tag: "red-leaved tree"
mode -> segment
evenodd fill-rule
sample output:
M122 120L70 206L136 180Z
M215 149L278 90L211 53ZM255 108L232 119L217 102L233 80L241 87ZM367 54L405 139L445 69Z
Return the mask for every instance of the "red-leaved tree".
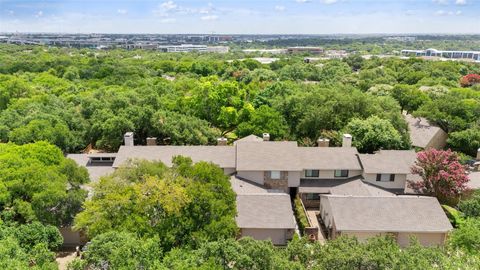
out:
M476 84L480 84L480 75L476 74L468 74L460 79L460 85L463 87L468 87L472 86Z
M464 166L460 164L457 154L449 149L450 150L438 150L431 148L417 154L417 159L414 166L412 166L412 173L421 176L422 180L418 181L409 181L408 184L411 188L419 192L429 195L436 196L440 202L447 203L455 203L461 194L465 192L468 188L466 184L469 180Z

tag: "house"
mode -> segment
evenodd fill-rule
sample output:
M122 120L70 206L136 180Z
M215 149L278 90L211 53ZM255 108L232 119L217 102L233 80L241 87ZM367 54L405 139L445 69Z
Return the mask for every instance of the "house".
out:
M429 123L427 119L420 117L416 118L408 114L404 116L409 128L410 139L414 147L418 147L424 149L432 148L439 149L443 149L446 145L448 137L448 134L440 128L436 126Z
M295 219L293 214L291 200L289 195L284 193L256 193L252 194L241 194L237 195L237 215L236 219L237 225L240 229L240 236L244 237L247 236L260 240L265 240L270 239L274 245L286 245L288 240L292 239L295 231L296 225Z
M453 229L448 219L442 209L437 199L433 197L401 196L376 197L366 196L322 195L321 200L320 214L328 230L329 238L333 239L341 235L353 236L362 241L374 236L383 235L389 235L393 236L401 247L405 247L409 245L411 237L416 237L420 243L425 246L432 246L443 245L446 239L448 232Z
M374 154L359 154L356 148L352 146L352 135L344 134L341 147L329 147L329 139L318 139L318 147L299 147L296 141L270 141L269 133L260 137L251 135L236 141L231 146L227 145L227 138L218 138L217 145L203 146L164 146L156 145L156 139L151 138L145 146L134 146L133 134L128 132L125 136L125 144L115 154L70 155L79 165L86 166L94 181L103 175L110 173L121 166L128 165L128 161L134 159L142 159L154 161L161 161L168 166L172 166L172 158L179 155L189 157L195 162L205 161L214 163L223 169L224 173L230 176L232 187L237 195L237 224L240 229L240 237L249 236L259 239L272 239L273 243L283 246L292 236L296 227L290 199L298 194L306 208L328 210L332 201L348 196L354 198L368 198L372 212L378 209L378 215L383 215L384 204L396 206L396 195L408 193L407 181L416 179L409 170L416 160L416 153L412 150L382 150ZM374 231L370 234L357 234L361 237L389 232L395 233L401 243L405 242L406 235L413 233L424 237L423 233L431 233L429 221L420 219L418 228L408 227L408 231L403 231L395 227L385 227L391 231ZM329 223L338 225L332 216L343 212L334 207L323 216ZM418 197L407 197L404 211L416 211L414 200L424 200ZM365 214L361 210L349 213L350 217L338 216L339 221L350 218L353 222ZM358 230L364 232L361 228L335 227L333 234ZM440 236L436 235L431 238L424 238L435 243L439 242ZM412 215L410 223L422 216ZM102 163L102 169L95 168ZM430 222L437 222L433 218Z
M360 154L358 155L363 168L362 176L364 181L371 184L388 190L397 194L404 194L407 187L407 180L416 180L417 177L411 174L411 168L414 164L416 159L416 153L412 150L381 150L374 154Z

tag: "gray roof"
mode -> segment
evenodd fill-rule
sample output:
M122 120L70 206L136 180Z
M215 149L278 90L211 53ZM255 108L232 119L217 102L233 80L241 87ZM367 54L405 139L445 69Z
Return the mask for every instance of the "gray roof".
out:
M335 169L362 170L357 156L358 152L355 147L299 147L298 149L301 160L301 165L303 169L335 170Z
M237 171L260 171L269 170L292 171L298 171L302 170L300 163L300 158L296 142L287 141L283 142L266 141L264 142L244 142L236 144L237 152Z
M100 177L105 176L111 174L114 170L114 168L110 166L100 165L92 166L88 164L89 158L92 155L88 154L68 154L67 157L73 160L80 166L86 167L88 171L91 180L93 181L97 181ZM112 156L112 154L97 154L94 156Z
M442 129L429 123L427 119L420 117L416 118L410 115L405 115L405 120L408 122L410 138L412 142L412 145L417 147L426 148L430 143L435 136L439 133L446 133Z
M290 197L288 194L280 193L265 193L261 194L253 194L237 195L237 214L236 221L239 228L277 229L294 229L296 225L294 219Z
M172 165L171 161L174 156L182 155L183 156L189 157L195 162L204 161L213 163L222 168L235 168L235 146L121 146L117 154L113 167L118 167L130 159L143 159L153 161L161 161L168 166Z
M416 160L416 154L414 150L382 150L377 153L373 154L360 154L359 157L363 168L365 173L369 174L371 173L375 174L379 173L406 174L410 174L411 168L414 164Z
M400 196L378 197L345 196L329 195L322 195L326 197L330 206L335 226L338 231L358 231L381 232L446 232L452 229L451 225L440 205L438 200L434 197Z
M341 195L364 196L394 196L394 194L385 190L366 183L361 180L361 177L356 177L351 179L301 179L300 186L298 190L299 193L315 193L326 194Z
M467 186L472 189L480 189L480 171L478 172L471 172L468 176L470 180L471 181L467 182Z
M263 140L264 139L252 134L237 140L234 143L234 145L238 143L245 142L262 142Z

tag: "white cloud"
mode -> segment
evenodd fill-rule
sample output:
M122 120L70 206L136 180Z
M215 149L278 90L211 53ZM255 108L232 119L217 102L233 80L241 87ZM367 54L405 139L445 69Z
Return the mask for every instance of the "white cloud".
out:
M443 10L439 10L435 12L435 15L440 16L446 15L448 13Z
M438 4L444 5L448 4L448 0L432 0L433 3Z
M458 12L457 10L455 14L458 16L462 14L462 11L458 10Z
M119 9L118 8L117 13L120 14L124 15L128 13L129 12L125 9Z
M208 16L203 16L202 15L201 20L206 21L213 21L218 19L218 16L216 15L206 15Z
M39 18L43 16L43 11L39 10L41 11L38 11L35 15L36 18Z
M459 11L453 12L455 11L452 11L439 10L435 12L435 15L440 16L448 16L457 15L457 16L462 14L462 12L458 10Z
M311 0L294 0L298 3L306 3L311 2Z
M277 5L276 7L275 5L275 10L278 11L285 11L286 7L285 9L285 6Z
M334 4L338 2L338 0L322 0L322 3L327 4Z
M456 0L455 4L458 5L466 5L467 3L467 1L465 0Z
M173 1L167 1L160 4L160 6L161 8L167 11L172 10L178 7L177 6Z

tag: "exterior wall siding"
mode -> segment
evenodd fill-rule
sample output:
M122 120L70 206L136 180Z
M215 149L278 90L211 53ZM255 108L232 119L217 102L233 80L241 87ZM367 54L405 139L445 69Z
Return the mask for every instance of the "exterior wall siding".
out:
M406 247L409 246L410 242L410 237L416 237L420 244L424 246L441 246L443 245L446 238L446 233L399 233L397 239L398 244L402 247Z
M248 236L253 238L257 240L271 240L274 245L286 245L288 240L292 239L294 231L293 229L269 229L245 228L241 228L241 236L244 237Z
M406 179L407 175L405 174L396 174L395 176L395 180L392 182L386 182L376 181L377 174L363 174L365 181L378 186L389 189L404 189L406 185Z
M251 181L261 185L264 185L264 172L262 171L238 171L237 174L240 177Z
M309 179L318 179L316 178L325 179L332 179L336 178L335 175L335 170L319 170L319 177L306 177L305 175L305 171L304 169L301 173L301 178ZM362 174L362 170L349 170L348 177L344 178L345 177L338 177L338 179L344 179L353 177L358 176ZM312 170L315 170L313 167Z

